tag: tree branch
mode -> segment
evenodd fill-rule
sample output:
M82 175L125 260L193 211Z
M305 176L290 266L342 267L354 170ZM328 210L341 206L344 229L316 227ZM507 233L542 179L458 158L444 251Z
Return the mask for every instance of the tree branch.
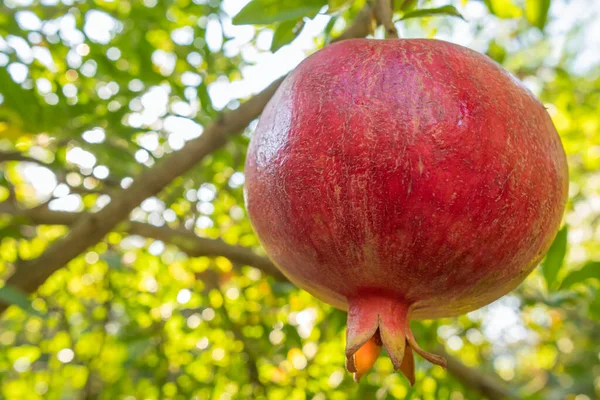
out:
M392 0L375 0L374 13L377 23L385 27L385 38L398 38L399 36L396 28L393 21L393 15Z
M268 87L233 111L223 113L217 121L207 127L201 136L189 142L180 150L163 159L140 175L131 186L113 195L111 203L97 213L84 215L73 224L68 234L55 242L38 258L20 266L12 276L7 280L7 284L29 293L34 292L54 272L63 267L89 247L97 243L123 220L127 220L130 212L145 199L157 194L167 186L172 180L188 171L205 157L225 144L231 135L239 134L251 121L257 118L285 77L276 80ZM352 32L353 37L362 37L369 34L369 30L361 31L357 29Z
M19 152L12 152L0 151L0 162L14 161L27 162L33 163L46 166L45 165L42 161L41 161L34 158L30 157L24 155Z
M468 367L456 358L446 352L442 347L433 352L447 359L447 365L446 369L464 385L477 391L490 400L502 400L507 399L516 400L520 400L520 397L516 396L513 392L496 377L487 374L482 371Z
M368 2L359 12L354 20L351 25L346 28L339 36L331 40L331 43L354 38L361 38L373 33L374 28L373 19L373 11L371 7Z
M72 172L82 175L79 170L70 168L58 169L56 165L50 164L30 156L28 156L16 151L0 151L0 163L13 161L20 162L25 162L32 163L50 170L55 174L60 182L64 182L66 174ZM120 180L118 179L108 177L108 178L101 179L95 178L107 186L120 186ZM71 189L78 190L73 188L69 185Z
M162 241L169 244L175 245L191 257L208 256L222 256L239 265L249 265L256 268L280 281L289 281L268 258L256 254L250 249L243 247L230 245L220 240L202 238L185 229L175 229L164 226L156 226L140 222L128 221L121 224L116 228L131 234ZM29 209L18 209L8 203L0 203L0 214L7 214L24 217L36 225L62 225L73 226L80 218L85 218L88 214L71 212L53 211L45 207L41 207ZM26 285L28 278L27 274L20 273L18 268L12 278L13 285L17 284ZM0 313L5 308L0 302Z

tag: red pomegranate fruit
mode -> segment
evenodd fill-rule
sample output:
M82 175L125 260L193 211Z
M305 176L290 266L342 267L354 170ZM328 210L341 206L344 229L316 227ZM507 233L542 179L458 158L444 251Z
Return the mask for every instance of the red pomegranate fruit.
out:
M290 280L326 303L348 311L347 346L347 368L358 380L372 365L384 346L395 368L400 370L414 383L413 351L435 364L444 365L444 359L421 350L410 331L409 320L456 316L486 305L515 288L543 258L559 227L567 196L568 179L566 157L555 128L543 105L517 80L488 57L466 48L438 40L378 40L358 39L333 44L308 57L285 80L263 112L250 144L246 165L246 202L251 222L266 252Z

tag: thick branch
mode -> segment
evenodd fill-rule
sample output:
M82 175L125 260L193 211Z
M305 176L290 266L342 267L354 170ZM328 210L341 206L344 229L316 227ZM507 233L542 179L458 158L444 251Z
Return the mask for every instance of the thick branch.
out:
M282 81L283 77L273 82L270 86L235 110L223 113L217 121L206 128L201 136L187 143L185 147L162 160L139 176L129 188L122 190L114 195L110 204L97 213L83 216L73 224L69 233L63 238L56 241L38 258L20 266L6 283L29 293L34 292L53 273L64 266L88 248L97 243L123 220L127 220L130 212L145 199L157 194L167 186L172 180L188 171L205 157L225 144L230 136L240 133L251 121L257 118ZM366 36L370 31L361 32L357 30L352 33L356 37Z
M360 38L368 35L372 33L374 29L373 18L373 11L368 2L359 12L354 20L351 25L346 28L345 31L331 41L331 43L354 38Z
M204 256L224 256L236 264L252 266L281 281L288 281L285 277L269 259L256 254L250 249L239 246L231 246L220 240L209 239L199 237L189 230L181 229L175 229L164 226L160 227L145 223L129 221L119 225L118 229L132 234L163 241L177 246L188 255L193 257ZM80 218L84 218L87 214L69 212L53 211L44 207L22 210L16 209L11 204L1 203L0 208L0 214L8 214L25 217L35 225L65 225L70 226L76 223ZM26 285L28 278L27 274L19 274L18 270L13 276L13 285ZM0 303L0 311L3 309Z
M79 170L70 168L59 169L56 165L53 165L32 157L28 156L16 151L0 151L0 163L13 161L20 162L26 162L35 164L50 169L58 178L59 182L64 182L66 174L72 172L81 174ZM111 186L120 186L120 180L115 178L108 177L103 179L99 179L104 185ZM74 193L79 189L70 187ZM84 188L79 190L85 190Z
M447 370L462 383L466 386L477 391L482 395L491 400L502 400L506 399L519 400L520 398L516 395L496 377L488 375L477 369L470 368L441 348L434 352L447 360Z
M48 166L44 162L29 156L24 155L19 152L14 152L0 151L0 162L16 161L23 162L28 162L36 164L43 166Z
M396 28L393 21L393 15L392 0L375 0L374 13L376 19L378 24L382 25L385 29L385 38L398 38L399 36Z

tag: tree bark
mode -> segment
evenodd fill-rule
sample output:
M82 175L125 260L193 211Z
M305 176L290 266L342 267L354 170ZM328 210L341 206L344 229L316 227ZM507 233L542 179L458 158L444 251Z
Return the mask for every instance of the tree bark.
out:
M258 269L279 281L288 282L286 278L270 259L255 253L249 248L229 245L221 240L203 238L186 229L176 229L165 226L157 226L146 223L131 221L127 221L118 225L117 230L144 237L162 241L179 247L184 252L191 257L208 256L222 256L239 265L248 265ZM56 211L50 210L46 207L27 209L18 209L8 204L0 204L0 214L6 214L25 218L34 225L62 225L71 226L87 215L83 213ZM0 303L0 312L4 306Z

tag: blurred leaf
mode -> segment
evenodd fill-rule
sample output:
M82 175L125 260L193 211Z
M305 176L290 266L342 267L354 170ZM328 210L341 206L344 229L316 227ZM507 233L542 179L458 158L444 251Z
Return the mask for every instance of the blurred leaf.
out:
M342 10L350 6L356 0L329 0L328 3L329 7L328 8L328 12L332 13L335 12Z
M121 257L117 254L113 252L105 252L101 257L101 259L105 261L107 263L111 270L120 271L124 271L128 269L123 265L121 261Z
M275 22L285 21L305 17L313 17L327 4L327 0L253 0L242 9L237 15L233 17L233 23L237 25L250 24L269 24Z
M546 299L545 303L552 307L559 307L563 306L567 303L571 303L578 298L577 294L573 292L566 292L558 292L550 294Z
M492 40L489 44L487 52L487 55L497 62L501 64L505 59L506 57L506 51L504 47L499 44L496 40Z
M492 13L500 18L506 19L517 18L522 15L522 9L517 6L512 0L484 0L484 2L487 6L491 13Z
M0 228L0 238L8 238L6 237L18 238L22 237L22 233L19 225L15 225L14 223L12 224L1 227Z
M276 282L278 281L271 283L271 288L275 294L280 295L288 295L294 291L296 289L295 286L289 283L285 282Z
M204 82L199 85L197 91L200 101L202 109L209 117L214 117L217 113L213 106L212 101L208 92L206 84Z
M596 295L592 301L589 305L590 316L596 320L600 320L600 292L599 290L596 294Z
M561 282L560 289L563 290L568 289L575 284L580 283L590 278L594 278L600 281L600 261L594 261L586 264L580 269L572 272L567 275L565 279Z
M418 0L395 0L394 3L394 9L397 10L404 12L407 12L413 9L417 6L418 2Z
M300 336L296 327L286 324L282 329L286 336L285 342L287 348L292 347L301 347L302 345L302 339Z
M525 14L528 21L533 25L537 27L541 30L543 29L547 21L548 14L551 2L551 0L525 0Z
M413 18L417 18L433 16L451 16L458 17L464 20L464 18L458 11L454 6L449 5L437 8L425 9L419 9L408 12L400 19L404 20Z
M290 43L298 36L302 29L304 25L304 21L300 20L292 20L279 23L275 30L270 50L273 52L275 52L284 46Z
M27 295L18 289L11 286L5 286L0 288L0 300L8 304L15 305L22 309L28 313L38 316L42 317L43 315L33 308L31 303L27 297Z
M332 309L326 320L323 324L324 337L333 337L337 335L346 327L347 319L347 313L343 311L336 309Z
M561 267L562 267L566 252L568 231L565 225L557 234L549 250L543 263L543 274L549 291L553 289L558 274Z

